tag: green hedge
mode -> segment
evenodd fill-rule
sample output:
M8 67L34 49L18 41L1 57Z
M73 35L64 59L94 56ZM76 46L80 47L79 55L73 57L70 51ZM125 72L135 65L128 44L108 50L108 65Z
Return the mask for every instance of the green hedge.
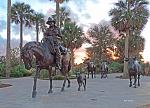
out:
M48 79L48 75L49 77L48 72L46 69L45 69L44 69L40 71L40 79Z
M32 75L32 72L29 71L25 69L24 65L18 65L12 68L10 76L13 77L23 77Z
M0 77L4 77L5 76L6 64L4 63L0 63Z
M114 73L119 72L117 73L123 72L123 64L116 62L111 62L113 63L109 64L109 72Z

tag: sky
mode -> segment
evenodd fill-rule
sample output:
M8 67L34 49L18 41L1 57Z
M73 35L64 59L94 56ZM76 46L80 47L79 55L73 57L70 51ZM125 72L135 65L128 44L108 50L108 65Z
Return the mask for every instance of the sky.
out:
M70 2L66 3L64 3L60 6L66 6L71 10L71 14L70 16L74 22L75 21L80 26L82 26L85 32L89 28L91 24L96 23L98 23L104 20L106 21L110 21L111 18L109 17L108 13L113 7L114 5L112 4L116 2L119 0L70 0ZM45 21L51 14L53 14L55 10L55 3L48 0L12 0L12 4L16 2L25 2L25 3L30 5L35 11L44 13L45 17ZM6 32L7 34L6 28L7 8L7 0L0 0L0 55L4 54L6 45L6 36L7 38ZM142 33L141 34L145 39L146 40L145 47L143 55L144 55L144 59L150 61L150 49L149 51L150 41L149 31L150 25L150 18ZM19 25L12 24L11 27L11 37L13 41L11 42L12 47L17 47L15 46L19 45ZM25 29L24 34L24 43L27 41L31 41L36 39L35 36L35 30L33 27L32 29L24 28ZM83 52L85 52L84 48L88 46L86 45L84 45L79 49L75 51L79 53L76 53L76 56L78 62L78 60L82 61L86 55L83 55ZM42 39L42 32L40 35L40 39ZM84 56L79 56L80 54ZM150 10L150 6L149 4L149 8Z

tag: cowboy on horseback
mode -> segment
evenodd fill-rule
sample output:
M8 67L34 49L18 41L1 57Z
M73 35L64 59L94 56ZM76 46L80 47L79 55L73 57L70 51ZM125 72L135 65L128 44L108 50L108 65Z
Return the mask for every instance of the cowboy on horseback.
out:
M53 45L54 43L54 48L56 56L56 68L61 69L61 62L60 61L61 57L61 53L59 48L60 44L59 46L60 42L61 37L62 38L60 30L55 24L55 20L54 20L50 17L49 17L47 22L45 23L49 25L49 26L44 34L45 38L52 37Z

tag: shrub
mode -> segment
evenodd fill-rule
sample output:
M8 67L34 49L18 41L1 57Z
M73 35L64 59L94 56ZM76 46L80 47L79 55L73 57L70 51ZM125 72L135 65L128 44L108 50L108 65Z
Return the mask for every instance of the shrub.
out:
M11 75L9 76L14 77L19 77L30 76L32 73L29 71L25 69L24 65L18 65L14 67L13 67L11 71Z
M113 63L109 64L109 72L115 73L116 72L123 72L123 64L116 62L111 62Z
M4 63L0 63L0 76L3 77L5 76L6 64Z
M53 80L63 80L64 78L64 76L58 75L57 75L53 77Z
M44 69L40 71L40 79L48 79L48 71L45 69Z

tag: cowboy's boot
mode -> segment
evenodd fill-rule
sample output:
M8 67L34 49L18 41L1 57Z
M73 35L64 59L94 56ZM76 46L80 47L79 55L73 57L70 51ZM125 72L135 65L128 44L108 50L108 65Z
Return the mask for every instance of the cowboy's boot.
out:
M61 58L61 54L59 48L58 47L54 50L56 50L56 68L60 70L61 68L61 61L60 63Z

